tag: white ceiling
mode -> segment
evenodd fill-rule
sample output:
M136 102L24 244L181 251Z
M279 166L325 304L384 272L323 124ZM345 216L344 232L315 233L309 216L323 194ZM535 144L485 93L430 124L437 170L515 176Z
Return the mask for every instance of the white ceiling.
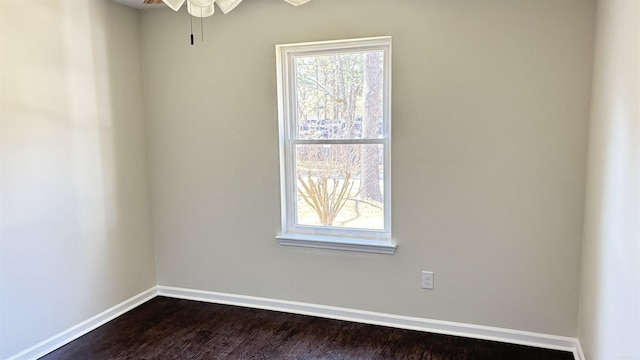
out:
M139 9L143 9L152 8L162 7L167 6L163 4L149 5L143 3L143 0L112 0L112 1L123 4L127 6Z

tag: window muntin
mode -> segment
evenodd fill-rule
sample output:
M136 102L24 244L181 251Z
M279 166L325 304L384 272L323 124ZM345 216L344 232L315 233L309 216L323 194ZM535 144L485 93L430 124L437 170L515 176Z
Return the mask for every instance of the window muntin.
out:
M315 43L277 45L282 207L282 233L278 239L312 241L314 247L335 247L330 243L365 244L396 249L391 241L390 200L390 61L391 37L382 37Z

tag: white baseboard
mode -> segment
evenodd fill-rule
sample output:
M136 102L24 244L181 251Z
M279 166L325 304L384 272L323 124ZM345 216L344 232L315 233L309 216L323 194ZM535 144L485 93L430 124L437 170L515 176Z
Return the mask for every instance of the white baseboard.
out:
M503 342L571 352L577 360L585 360L580 355L578 339L574 338L501 328L405 316L313 304L215 292L164 286L157 286L158 295L162 296L253 308L305 315L377 325L442 334Z
M155 286L134 296L70 328L39 343L11 357L6 360L28 360L37 359L70 342L134 308L157 296L157 287Z

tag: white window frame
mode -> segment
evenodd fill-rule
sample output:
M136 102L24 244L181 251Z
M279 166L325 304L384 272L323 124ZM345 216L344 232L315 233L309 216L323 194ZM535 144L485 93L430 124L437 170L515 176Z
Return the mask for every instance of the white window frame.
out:
M391 36L379 37L276 45L278 108L281 192L281 213L282 225L281 234L275 236L281 245L286 245L391 254L395 253L396 245L391 236L391 70ZM383 137L370 139L335 139L305 140L296 138L297 131L297 106L294 59L298 56L308 56L326 54L336 54L366 51L382 51L384 55L383 74ZM296 144L380 144L383 148L383 174L384 230L350 229L318 226L296 225L297 182L294 149Z

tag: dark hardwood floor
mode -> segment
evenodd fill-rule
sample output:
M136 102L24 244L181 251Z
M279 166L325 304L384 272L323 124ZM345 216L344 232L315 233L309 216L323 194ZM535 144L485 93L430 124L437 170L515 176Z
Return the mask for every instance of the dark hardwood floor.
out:
M572 353L488 341L377 326L291 314L161 297L157 297L131 311L43 357L47 360L60 359L359 359L512 359L569 360L573 359Z

